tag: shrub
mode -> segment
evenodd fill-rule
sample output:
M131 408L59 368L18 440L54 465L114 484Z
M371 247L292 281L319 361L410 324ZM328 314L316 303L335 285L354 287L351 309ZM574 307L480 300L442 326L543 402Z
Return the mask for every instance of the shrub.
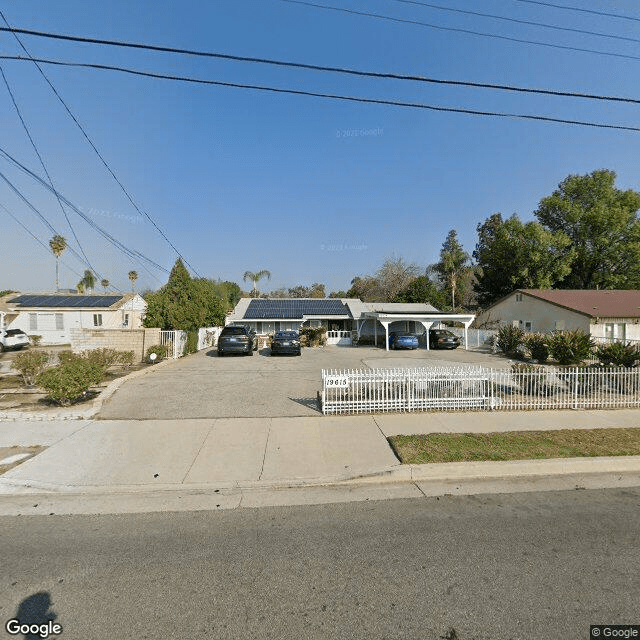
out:
M618 342L598 346L595 353L599 361L605 366L610 365L628 367L633 367L640 358L640 348L630 343L626 344Z
M158 362L167 357L169 351L167 346L163 345L152 345L147 349L146 354L146 359L148 359L151 354L154 353L158 356L156 362Z
M525 334L523 330L517 326L505 325L498 330L496 341L496 345L500 351L509 356L519 356L518 348L522 346L523 344Z
M63 406L67 406L82 396L92 386L101 382L104 377L104 371L101 366L85 359L80 358L49 369L40 374L37 379L37 383L49 392L49 398Z
M543 364L548 360L549 355L548 336L540 333L533 333L525 335L524 339L524 344L530 354L532 359L537 361L538 363Z
M185 355L197 352L198 334L197 330L189 330L187 333L187 338L185 347L184 354Z
M551 334L548 342L551 355L560 365L576 365L581 363L590 356L594 349L595 343L589 334L581 330L574 330L572 331L564 331Z
M301 339L301 344L304 346L321 346L326 344L326 328L322 327L301 327L299 332Z
M135 355L134 351L124 351L122 352L118 352L118 361L117 363L125 369L130 368L134 363L135 359Z
M99 348L96 349L85 351L80 357L91 363L98 365L105 371L110 367L118 363L120 356L120 352L110 348Z
M40 335L30 335L29 338L31 345L35 348L39 347L42 340L42 336Z
M69 350L65 350L57 353L57 357L60 364L64 364L65 363L78 360L82 358L82 355L76 354Z
M13 366L21 375L26 386L34 386L37 376L44 371L50 359L50 354L40 351L27 351L17 355L14 360Z

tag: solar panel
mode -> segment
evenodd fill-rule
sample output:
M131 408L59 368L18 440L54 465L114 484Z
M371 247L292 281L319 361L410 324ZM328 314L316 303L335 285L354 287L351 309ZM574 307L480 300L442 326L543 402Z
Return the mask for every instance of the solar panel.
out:
M245 319L301 319L305 316L349 316L349 311L339 299L257 299L251 300L244 315Z
M8 301L14 303L19 304L23 307L62 308L91 308L108 307L123 299L122 295L103 296L87 295L21 295Z

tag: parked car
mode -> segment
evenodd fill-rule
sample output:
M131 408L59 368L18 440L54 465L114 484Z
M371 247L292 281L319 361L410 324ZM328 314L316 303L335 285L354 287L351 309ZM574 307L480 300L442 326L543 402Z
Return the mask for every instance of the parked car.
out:
M301 346L299 333L296 331L279 331L274 334L271 345L271 355L286 353L291 353L301 356Z
M429 347L435 349L456 349L460 344L460 338L450 331L442 329L429 329Z
M217 351L219 356L221 357L228 353L242 353L246 355L253 355L253 351L257 350L258 343L255 331L246 326L242 325L236 326L230 325L223 328L218 338Z
M20 329L6 329L0 331L0 352L10 349L21 349L25 346L29 345L29 339L26 333Z
M389 348L394 350L399 349L417 349L419 345L418 341L418 337L414 334L406 332L391 332L389 335Z

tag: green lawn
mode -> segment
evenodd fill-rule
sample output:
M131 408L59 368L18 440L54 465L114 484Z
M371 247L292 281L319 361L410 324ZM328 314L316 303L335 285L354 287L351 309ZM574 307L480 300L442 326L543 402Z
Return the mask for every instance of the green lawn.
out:
M568 429L556 431L533 431L478 434L445 434L439 433L423 435L397 436L388 439L403 464L415 464L466 461L490 461L582 457L640 455L640 428L605 428L599 429Z

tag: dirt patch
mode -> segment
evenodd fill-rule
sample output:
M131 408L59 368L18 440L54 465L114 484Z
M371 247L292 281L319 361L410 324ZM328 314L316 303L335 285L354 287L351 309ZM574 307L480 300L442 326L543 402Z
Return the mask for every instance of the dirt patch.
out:
M0 447L0 476L11 469L31 458L46 449L46 447L40 446L23 447L19 446L15 446L11 447Z

